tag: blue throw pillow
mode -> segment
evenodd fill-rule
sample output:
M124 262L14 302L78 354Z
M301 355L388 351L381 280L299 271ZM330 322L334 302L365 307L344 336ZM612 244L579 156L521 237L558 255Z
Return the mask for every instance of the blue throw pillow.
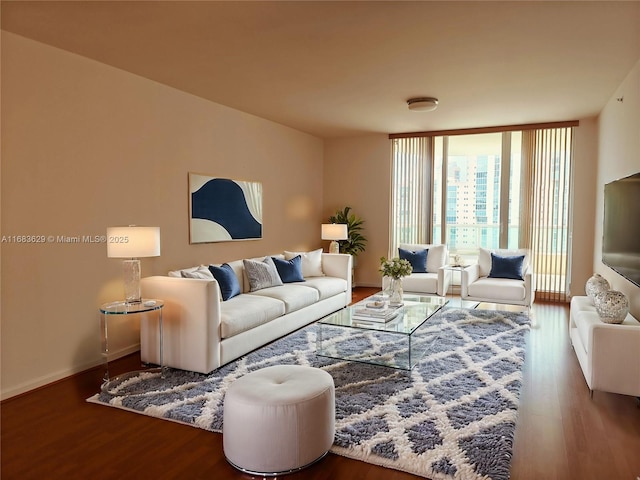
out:
M305 280L302 274L302 259L301 255L297 255L289 260L285 260L274 257L272 259L279 275L283 283L301 282Z
M501 256L491 253L491 270L489 276L491 278L501 278L519 280L523 280L523 265L525 256Z
M219 267L210 264L209 269L219 285L223 300L224 301L228 300L240 294L241 292L240 286L237 278L231 266L225 263Z
M426 263L427 261L428 249L424 249L416 251L415 252L399 248L399 258L407 260L412 264L412 273L427 273Z

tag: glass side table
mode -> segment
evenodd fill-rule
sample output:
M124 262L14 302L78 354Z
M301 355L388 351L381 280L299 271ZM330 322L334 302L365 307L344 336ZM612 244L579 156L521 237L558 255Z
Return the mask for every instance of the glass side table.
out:
M447 297L451 297L448 305L449 307L462 308L474 309L478 306L478 302L467 301L460 298L454 296L453 285L453 274L458 271L461 281L462 272L470 265L448 265L444 267L447 271L451 272L452 276L451 281L447 290L444 295Z
M446 293L445 291L445 296L450 297L450 306L457 306L457 307L462 305L462 300L458 299L458 300L454 297L453 284L455 271L459 274L461 280L462 271L467 267L464 265L453 265L449 264L444 267L445 270L450 272L451 277ZM459 305L455 304L459 303Z
M105 365L105 371L101 388L103 392L111 393L111 388L116 381L119 385L126 379L137 375L141 372L159 372L161 379L164 375L163 354L163 325L162 310L164 305L164 301L153 299L143 299L141 303L133 304L128 304L123 301L115 302L104 304L99 308L102 346L102 353ZM109 347L108 324L109 317L116 315L127 315L144 314L151 312L157 312L159 331L159 359L160 363L159 368L154 368L130 372L111 378L109 372Z

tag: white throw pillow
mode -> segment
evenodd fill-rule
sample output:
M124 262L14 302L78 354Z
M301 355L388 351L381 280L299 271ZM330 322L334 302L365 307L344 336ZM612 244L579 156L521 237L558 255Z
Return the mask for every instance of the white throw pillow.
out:
M322 268L322 249L318 249L310 252L294 252L284 251L285 260L290 260L299 254L302 258L302 274L304 278L311 277L324 276Z
M213 276L208 267L209 266L201 265L200 266L179 270L169 272L168 276L172 277L187 278L192 278L212 280Z

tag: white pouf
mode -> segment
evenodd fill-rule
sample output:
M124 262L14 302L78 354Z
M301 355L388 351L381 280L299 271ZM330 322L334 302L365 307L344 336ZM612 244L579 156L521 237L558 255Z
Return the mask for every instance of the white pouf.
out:
M233 382L227 391L224 402L223 435L223 445L225 457L234 467L247 473L273 476L299 470L322 458L333 444L335 429L335 403L333 378L325 371L317 368L294 365L279 365L262 369L248 374Z

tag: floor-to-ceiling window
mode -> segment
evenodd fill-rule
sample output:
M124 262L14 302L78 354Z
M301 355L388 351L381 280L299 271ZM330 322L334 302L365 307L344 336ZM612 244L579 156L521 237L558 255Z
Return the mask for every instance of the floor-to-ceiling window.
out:
M398 243L445 243L451 254L458 254L469 263L475 261L479 248L527 248L531 251L540 290L550 299L565 300L568 281L568 263L570 203L570 162L572 155L571 132L577 121L544 128L524 128L486 129L491 131L458 131L417 135L407 138L392 135L393 149L393 203L402 207L392 208L390 249L394 252ZM402 167L409 162L414 170ZM419 222L411 222L411 218L420 218Z
M511 214L519 209L520 164L521 158L520 154L521 132L498 132L494 133L436 137L433 160L436 175L433 202L436 207L433 214L433 242L446 243L451 253L467 257L475 257L479 247L490 248L504 248L518 244L517 215ZM511 216L516 223L510 222ZM444 196L442 186L446 188Z

